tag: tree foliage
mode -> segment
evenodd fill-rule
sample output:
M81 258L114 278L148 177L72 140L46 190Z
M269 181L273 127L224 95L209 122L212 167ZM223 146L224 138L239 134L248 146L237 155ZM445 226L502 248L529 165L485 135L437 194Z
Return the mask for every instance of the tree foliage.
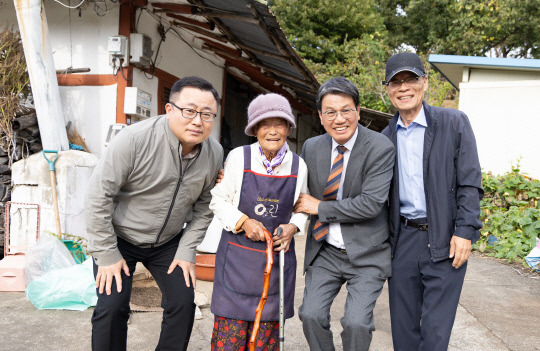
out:
M485 195L481 202L481 219L484 225L481 231L480 240L474 245L475 249L497 258L504 258L510 261L521 260L527 255L536 244L536 238L540 238L540 181L532 179L520 173L519 161L510 171L501 176L494 176L490 173L484 173L482 183Z
M432 53L482 56L488 54L498 57L540 58L540 0L382 0L379 8L384 19L386 27L392 34L392 45L397 46L403 43L411 46L423 53Z
M270 4L290 42L319 80L323 82L329 78L341 75L351 79L360 89L362 106L378 110L388 110L390 103L384 92L381 82L384 76L385 62L391 51L387 43L387 33L383 19L379 14L377 8L377 2L373 0L301 0L297 1L283 0L274 0Z
M19 108L19 102L20 94L29 92L29 78L24 57L23 48L19 33L5 27L0 33L0 136L1 134L0 143L4 150L8 150L9 158L9 164L11 167L11 155L10 151L15 146L14 141L15 140L12 123L16 113Z
M338 75L343 75L356 83L360 90L362 106L386 112L394 112L381 82L384 78L386 60L395 52L415 50L422 58L429 77L430 87L426 95L427 102L434 105L442 105L444 101L455 98L457 94L451 85L427 63L427 58L431 53L482 56L488 54L504 57L540 57L540 0L342 0L270 0L270 6L292 45L321 82Z

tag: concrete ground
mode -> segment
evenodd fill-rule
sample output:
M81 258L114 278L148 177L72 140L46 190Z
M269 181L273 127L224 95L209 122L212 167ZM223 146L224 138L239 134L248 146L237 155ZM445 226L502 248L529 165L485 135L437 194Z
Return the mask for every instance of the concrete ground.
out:
M449 351L531 351L540 350L540 278L521 275L514 269L495 260L473 255L470 260L450 344ZM92 309L81 312L54 310L36 310L23 293L2 292L0 296L0 350L56 350L90 350L91 320ZM154 350L160 332L161 312L138 312L133 314L129 325L128 350ZM377 351L392 350L388 304L388 294L386 286L374 309L376 329L370 350ZM210 350L210 339L213 326L213 317L207 304L201 308L203 317L195 322L188 351ZM286 322L285 345L288 350L309 350L299 320L296 316ZM340 337L341 327L339 321L343 313L346 291L344 287L332 306L332 329L337 350L342 350ZM212 286L211 282L197 281L197 299L210 301ZM299 269L295 299L296 311L301 303L304 286L304 279ZM299 262L303 261L304 238L297 239L297 251Z

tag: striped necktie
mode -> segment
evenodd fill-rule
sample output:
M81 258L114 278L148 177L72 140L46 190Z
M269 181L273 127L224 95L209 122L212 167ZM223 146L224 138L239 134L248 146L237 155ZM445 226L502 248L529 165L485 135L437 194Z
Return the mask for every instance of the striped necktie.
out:
M342 146L337 147L338 154L333 163L328 180L326 184L324 193L322 201L336 200L341 178L342 172L343 171L344 153L347 149L346 147ZM313 235L316 241L320 241L324 239L329 231L329 223L321 223L318 218L313 230Z

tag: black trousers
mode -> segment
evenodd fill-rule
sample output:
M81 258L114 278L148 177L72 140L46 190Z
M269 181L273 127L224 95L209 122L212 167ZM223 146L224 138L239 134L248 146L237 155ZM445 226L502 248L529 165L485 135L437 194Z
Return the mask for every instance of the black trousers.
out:
M428 233L412 227L407 227L402 222L395 253L392 262L392 276L389 280L389 294L391 325L394 348L397 351L442 351L447 350L465 275L467 262L457 270L451 266L453 259L448 259L437 262L432 262L429 248Z
M181 234L159 247L151 248L139 248L118 237L118 247L129 268L130 274L129 278L122 271L122 291L118 294L115 281L113 280L111 295L107 295L105 291L101 295L97 289L98 301L92 316L92 349L96 351L117 350L126 350L127 338L127 325L130 309L129 305L132 286L132 278L137 262L142 262L154 278L162 293L163 318L161 332L156 350L186 350L192 330L195 310L193 285L188 288L185 283L183 273L179 266L170 274L166 273L174 258ZM98 268L94 261L94 275L96 276Z

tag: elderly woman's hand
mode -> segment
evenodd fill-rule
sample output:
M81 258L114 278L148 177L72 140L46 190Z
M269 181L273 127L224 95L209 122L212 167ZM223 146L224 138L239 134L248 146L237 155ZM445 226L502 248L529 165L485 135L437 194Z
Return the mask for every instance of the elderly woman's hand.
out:
M282 224L274 231L273 235L274 247L274 251L279 251L283 250L287 251L291 242L293 237L297 230L295 226L291 224ZM276 234L279 227L281 227L283 231L279 237Z
M250 239L254 241L264 241L266 240L264 234L263 229L265 229L264 225L260 222L254 219L249 218L251 219L248 219L243 223L241 228L245 231L245 236Z

